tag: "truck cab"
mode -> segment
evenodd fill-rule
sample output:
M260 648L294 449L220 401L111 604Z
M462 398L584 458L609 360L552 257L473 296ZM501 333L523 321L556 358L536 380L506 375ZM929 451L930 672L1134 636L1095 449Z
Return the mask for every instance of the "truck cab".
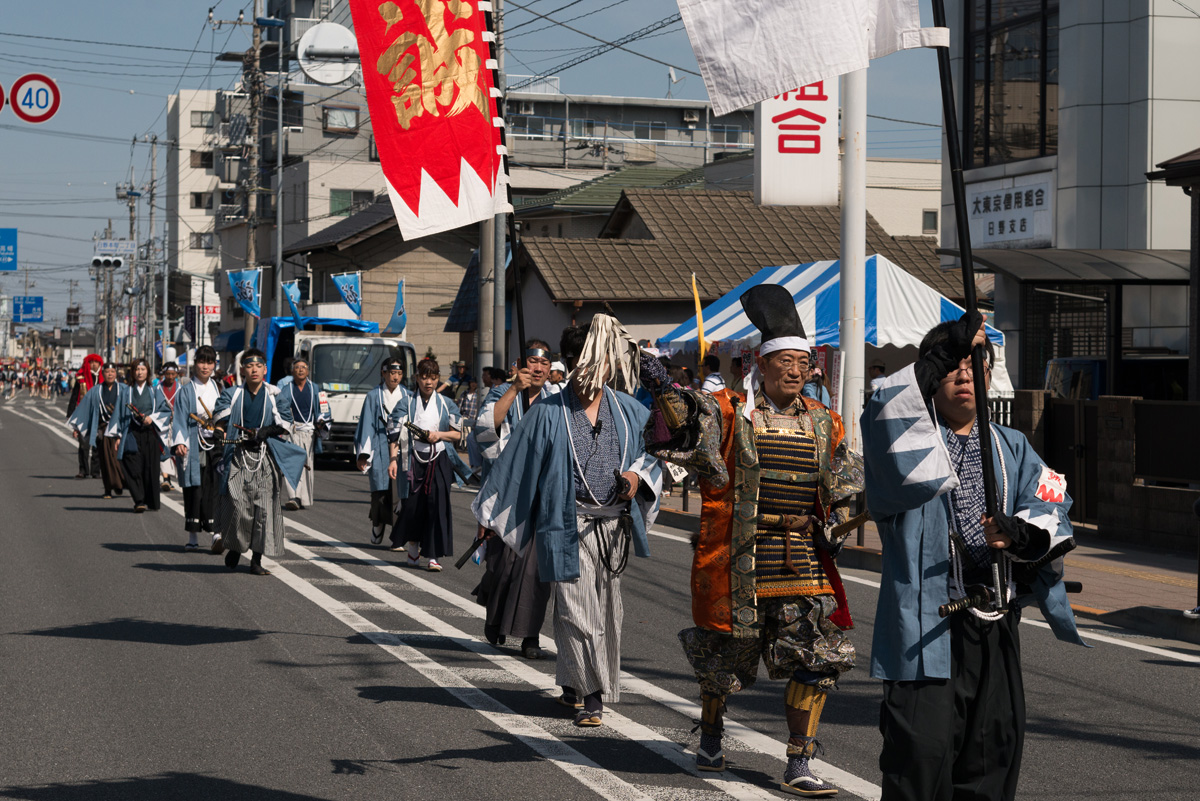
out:
M311 379L321 385L328 397L333 421L329 439L322 444L323 455L354 459L354 438L365 394L380 383L380 369L386 358L399 356L405 366L404 385L411 390L415 390L415 351L412 345L396 337L372 335L357 336L332 333L301 332L296 335L293 353L308 360L311 370Z

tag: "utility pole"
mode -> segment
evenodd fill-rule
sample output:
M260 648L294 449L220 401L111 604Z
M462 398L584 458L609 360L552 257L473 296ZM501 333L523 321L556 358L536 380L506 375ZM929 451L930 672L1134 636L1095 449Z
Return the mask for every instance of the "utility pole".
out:
M99 268L103 270L105 321L105 356L107 361L115 361L115 347L113 317L113 270L108 268ZM107 222L103 239L113 239L114 231L111 218Z
M134 296L130 293L135 286L136 276L137 248L133 247L133 253L130 257L125 296L126 318L125 336L123 343L123 350L126 362L132 361L134 350L131 342L132 328L134 321L134 309L133 300ZM130 178L126 193L126 197L129 213L129 241L136 244L137 240L136 223L136 205L139 194L134 188L134 167L130 165Z
M257 206L259 182L259 163L261 99L263 84L261 65L262 28L255 22L252 26L252 46L244 61L244 82L250 97L250 105L248 125L248 173L245 192L247 201L247 232L246 269L254 270L257 266ZM245 314L244 347L249 348L255 323L251 315ZM260 14L260 0L254 0L254 17L256 21ZM260 278L259 284L261 312L263 282Z
M259 187L260 157L260 120L264 82L261 68L262 22L272 22L261 15L261 0L254 0L252 21L245 21L243 13L239 12L238 19L215 21L210 8L208 22L217 29L224 25L250 25L252 32L252 46L243 56L243 86L250 98L247 132L247 175L244 186L244 195L246 202L247 237L245 270L258 268L257 237L257 203ZM255 322L252 315L245 313L244 334L244 349L249 347L254 330ZM260 279L260 313L262 310L262 283Z
M74 308L73 296L75 288L79 285L79 280L68 280L69 290L68 317L69 318L70 310ZM74 335L75 327L68 326L69 338L69 346L70 358L67 360L69 368L71 366L70 361L74 356ZM71 321L68 319L67 322Z
M145 315L148 325L145 335L145 357L150 365L154 364L153 346L155 329L152 323L154 316L154 289L153 274L156 263L157 250L155 245L156 193L157 158L157 135L152 135L149 139L151 146L151 176L148 189L149 215L148 263L146 267L146 284ZM164 272L163 298L165 310L166 292L166 280ZM164 360L166 352L164 335L163 350ZM164 311L164 330L165 332L165 311Z

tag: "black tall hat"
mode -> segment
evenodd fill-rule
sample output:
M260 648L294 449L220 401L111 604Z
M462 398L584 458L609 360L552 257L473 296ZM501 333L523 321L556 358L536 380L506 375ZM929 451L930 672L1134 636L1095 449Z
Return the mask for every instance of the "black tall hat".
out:
M763 343L785 337L795 337L807 339L791 293L781 285L773 284L759 284L748 289L741 297L741 304L751 322L761 333Z

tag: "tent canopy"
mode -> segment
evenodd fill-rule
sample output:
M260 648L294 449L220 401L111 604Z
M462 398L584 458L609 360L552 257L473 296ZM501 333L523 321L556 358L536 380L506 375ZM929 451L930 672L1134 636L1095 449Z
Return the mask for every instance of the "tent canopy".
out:
M839 347L840 311L840 262L835 260L765 268L702 310L706 341L722 343L734 348L752 348L760 344L758 330L750 323L739 302L744 291L758 284L780 284L791 293L811 344ZM880 255L866 259L866 342L870 345L918 346L925 333L940 322L959 319L966 311ZM688 351L698 350L696 318L694 317L658 339L659 347ZM1005 341L1003 333L988 325L987 332L992 344L1002 346Z
M758 284L780 284L791 293L811 344L838 347L840 327L840 261L830 260L788 266L764 268L702 311L706 342L718 342L730 349L752 349L760 344L760 334L746 316L739 301L744 291ZM940 322L960 319L965 310L882 256L872 255L866 261L866 302L865 341L870 346L917 347L926 333ZM658 339L658 347L677 351L698 351L697 325L694 317ZM1004 334L989 325L986 333L997 350L997 369L993 378L994 389L1005 392L1012 388L1003 366Z

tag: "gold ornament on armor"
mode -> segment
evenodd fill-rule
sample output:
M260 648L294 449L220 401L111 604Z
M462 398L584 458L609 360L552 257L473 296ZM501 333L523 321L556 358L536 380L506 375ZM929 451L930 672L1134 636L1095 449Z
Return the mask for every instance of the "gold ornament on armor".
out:
M405 31L380 55L376 65L377 71L392 83L394 92L392 99L398 122L403 129L409 129L414 119L424 114L455 116L472 107L488 117L487 100L480 82L481 62L473 46L474 32L463 27L452 32L447 30L445 16L448 11L457 21L469 18L476 9L466 0L403 0L403 5L421 13L429 32ZM388 32L406 13L397 2L381 3L378 10Z

